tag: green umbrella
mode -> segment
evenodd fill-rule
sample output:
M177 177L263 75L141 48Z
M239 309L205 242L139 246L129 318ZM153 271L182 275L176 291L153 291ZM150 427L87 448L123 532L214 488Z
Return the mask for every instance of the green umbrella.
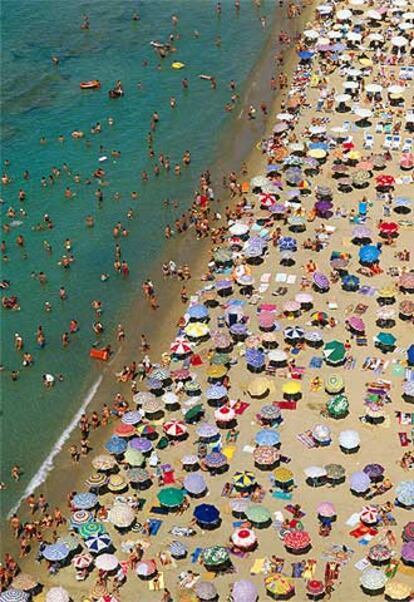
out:
M208 547L203 550L202 557L204 564L210 566L219 566L225 563L229 560L229 554L226 548L222 546L216 546Z
M79 528L79 534L83 539L87 539L93 536L100 535L106 532L106 528L102 523L98 522L90 522L83 525Z
M325 344L323 351L325 358L326 362L330 364L338 364L342 362L345 358L346 352L344 344L337 340L333 340Z
M330 416L336 418L340 418L346 416L348 412L349 408L349 403L347 397L343 395L337 395L328 402L327 406L327 410Z
M383 346L390 347L394 346L396 342L396 337L390 333L382 332L380 332L376 337L376 341L381 345Z
M200 416L204 411L204 406L201 404L197 404L188 410L185 415L185 422L190 422L194 420Z
M216 263L226 263L232 260L232 254L233 256L231 249L227 248L219 248L218 250L214 252L213 256Z
M230 363L231 358L229 354L227 354L215 353L215 354L210 361L211 365L226 365Z
M140 467L144 464L145 460L144 456L143 455L139 450L132 448L128 448L124 456L125 462L134 467Z
M181 506L185 498L185 494L184 490L171 487L168 487L161 489L157 495L159 501L162 506L168 507L172 508Z
M271 518L271 513L267 508L260 505L251 505L246 509L245 513L246 517L250 522L258 524L263 524L268 522Z

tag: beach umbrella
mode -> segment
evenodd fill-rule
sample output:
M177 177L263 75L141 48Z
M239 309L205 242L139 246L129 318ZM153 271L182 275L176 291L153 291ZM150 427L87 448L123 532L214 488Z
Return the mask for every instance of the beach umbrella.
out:
M189 338L194 339L199 339L205 337L209 334L209 329L207 325L201 322L194 322L185 327L184 331Z
M222 385L213 385L209 387L208 387L205 392L206 398L209 400L217 401L226 397L228 392L226 387Z
M327 476L327 472L325 468L318 466L310 466L304 469L305 476L308 478L306 479L314 480L323 478Z
M412 593L412 589L410 585L402 582L396 581L393 579L387 582L385 586L384 592L386 600L390 602L404 602L407 600L409 600Z
M338 394L344 389L345 385L344 381L342 376L338 374L331 374L326 378L324 383L325 385L325 390L330 394Z
M349 403L347 398L343 395L337 395L330 400L327 404L327 410L329 415L334 418L341 418L345 417L348 413L349 409Z
M227 371L227 369L225 365L221 364L217 364L215 365L211 365L207 368L206 373L208 379L215 379L213 380L221 379L226 375Z
M108 514L108 520L118 528L126 528L130 527L135 520L135 513L133 509L127 504L119 502L114 504Z
M274 472L274 478L275 484L279 487L283 489L288 486L293 485L294 476L292 471L284 467L278 467Z
M105 594L96 601L99 602L120 602L118 598L117 598L111 594Z
M65 559L69 555L70 551L66 545L62 544L55 543L55 544L46 545L42 552L43 557L47 560L53 562L61 561Z
M384 473L384 467L381 465L377 463L369 463L371 464L367 464L363 469L363 472L367 474L372 481L376 481L381 479L383 477Z
M72 552L78 549L81 543L80 539L78 535L74 533L71 533L64 536L59 537L56 542L57 543L65 545L69 548L70 552Z
M321 502L317 507L317 514L323 517L328 517L328 518L336 516L337 513L335 507L331 502L327 502L325 501L326 502Z
M313 283L317 289L322 290L329 290L330 286L329 278L324 274L320 272L314 272L313 276L312 274L312 279Z
M70 598L70 596L66 589L60 586L56 586L58 587L53 587L49 589L46 595L46 602L69 602Z
M368 555L368 559L374 564L381 564L388 563L392 556L390 548L386 545L382 544L375 544L369 548Z
M178 541L174 540L173 540L169 546L169 550L172 556L176 559L182 559L186 557L188 552L186 546L182 543Z
M292 300L288 300L290 301L285 302L283 306L283 311L287 313L295 313L299 311L301 306L299 302Z
M76 510L72 515L70 522L71 526L76 529L94 520L93 514L90 512L86 510Z
M404 564L406 564L410 566L414 566L414 542L406 542L408 543L404 543L401 549L401 558Z
M151 441L145 437L136 437L132 439L131 439L128 444L128 452L130 448L131 449L143 453L143 454L148 453L153 449L153 445Z
M136 410L126 412L121 418L121 422L124 424L129 425L135 425L139 423L142 419L143 415L140 411Z
M92 521L94 522L89 522L83 525L79 529L79 534L83 539L87 539L93 536L102 534L106 533L106 529L103 523Z
M364 321L359 317L357 316L352 316L346 320L347 323L353 332L357 333L364 333L366 328Z
M186 476L183 481L183 486L187 492L193 495L199 495L207 490L207 485L205 481L203 476L197 473L193 473Z
M115 555L106 553L104 553L97 557L95 561L95 565L98 570L102 570L108 572L115 570L119 566L119 562Z
M87 568L91 565L93 561L93 557L89 553L83 552L82 553L77 555L73 557L71 562L75 569L77 570L81 570Z
M317 442L322 444L325 443L329 443L331 440L331 431L329 427L327 425L323 424L316 424L312 429L312 436Z
M216 425L207 423L201 423L196 430L196 434L202 439L211 439L217 437L219 434L219 430Z
M253 370L259 370L263 368L266 360L264 352L257 349L247 349L245 355L246 362L248 367Z
M398 485L395 492L397 501L404 507L411 508L414 504L414 480L407 480L405 481L401 481Z
M234 545L239 549L246 550L250 549L257 544L257 538L253 530L245 527L243 527L235 530L231 536L231 540Z
M175 508L181 506L184 501L185 495L184 490L173 487L165 487L158 492L157 495L158 500L162 506L169 508Z
M397 340L395 336L390 333L383 332L379 332L375 337L375 341L379 346L387 348L394 347Z
M178 404L179 404L179 397L175 394L169 391L162 396L162 400L166 406L174 406Z
M227 466L228 460L226 456L222 453L213 451L205 456L204 461L205 465L210 469L218 469Z
M137 466L139 467L143 465L145 461L145 459L143 455L139 450L129 447L126 452L124 458L125 462L131 466Z
M79 493L74 496L72 500L72 505L75 509L79 509L88 510L94 508L98 502L98 497L94 494L90 492L84 493Z
M282 389L283 395L286 397L299 396L297 395L301 394L302 387L300 382L296 380L289 380L289 381L284 384L283 383Z
M152 393L148 391L141 391L139 392L134 394L133 399L134 403L138 405L142 405L147 402L156 399L155 395Z
M183 421L179 420L171 420L163 424L163 431L169 436L174 438L178 438L182 437L187 434L188 429L186 425Z
M247 390L250 396L254 398L262 398L266 396L270 393L274 393L275 391L274 383L270 379L266 377L258 377L248 381Z
M402 536L402 540L405 542L413 542L414 540L414 521L410 521L403 527Z
M132 468L127 471L127 477L130 483L134 483L138 484L147 483L151 478L149 473L146 469L140 468Z
M131 424L126 424L121 421L117 425L114 430L114 435L123 438L128 438L134 435L135 433L135 426Z
M102 533L100 534L94 535L85 540L85 544L89 551L93 553L98 554L106 550L111 547L112 543L110 536L106 533Z
M368 525L373 525L377 523L379 519L379 512L377 508L377 507L371 505L367 506L364 506L361 511L360 516L360 521Z
M203 563L207 566L213 567L218 567L225 564L229 561L229 554L226 548L222 546L214 545L216 546L206 547L202 552L202 559Z
M149 560L144 560L138 563L136 569L136 573L139 577L144 578L148 578L157 573L157 566L155 560L151 559L147 559Z
M312 314L311 315L311 319L312 323L326 325L329 319L328 313L319 311Z
M309 533L306 531L298 530L294 530L288 532L283 539L283 543L286 549L291 552L296 553L303 553L308 550L311 544L311 539Z
M284 333L284 338L288 341L299 341L303 339L305 334L305 332L303 328L296 326L292 326L294 327L289 327L285 328Z
M325 344L323 351L326 363L333 365L336 365L341 363L345 360L346 352L344 344L337 340L333 340Z
M277 406L272 404L268 404L263 406L262 406L260 410L259 411L259 415L262 419L270 421L275 421L280 420L281 416L280 408Z
M201 304L195 304L188 309L188 314L190 318L190 319L197 320L203 320L207 318L208 318L209 313L208 309L205 305Z
M269 510L265 507L261 505L258 504L254 505L250 505L246 508L245 513L246 518L252 523L257 525L261 525L266 524L271 521L272 516Z
M306 587L306 591L308 595L309 596L314 599L319 599L324 596L325 590L325 586L322 580L311 579L307 582Z
M346 431L341 431L338 438L340 447L346 450L353 450L359 447L360 443L360 437L357 431L351 430L344 430Z
M345 469L342 465L338 464L329 464L324 467L327 473L328 480L334 481L338 481L343 479L345 475Z
M92 466L97 470L107 471L112 469L116 465L116 461L111 455L107 454L102 454L95 457L92 461Z
M148 399L142 403L142 410L146 415L151 414L149 415L156 414L162 410L162 405L160 399L154 396L153 398L149 399Z
M216 524L220 519L220 513L218 509L214 505L208 504L203 503L198 505L194 508L193 515L199 524L208 525Z
M232 479L234 486L238 489L242 489L242 490L250 488L256 484L256 479L255 474L251 471L240 471L235 473Z
M235 410L227 406L222 406L218 408L217 408L214 413L214 417L217 422L223 424L231 423L235 419L236 415L236 414Z
M361 263L366 264L370 264L374 263L378 261L381 253L381 250L377 246L373 245L366 245L361 247L359 251L359 259Z
M297 249L297 243L295 239L291 237L287 236L286 236L279 238L278 246L280 251L291 251L295 252Z
M28 602L29 598L29 594L21 590L18 590L14 588L11 588L6 591L0 593L0 602Z
M370 487L371 483L370 478L364 472L360 471L355 471L357 472L352 473L349 480L350 489L356 493L363 493L367 492Z
M276 431L272 429L262 429L256 433L255 438L255 443L259 446L276 446L280 444L280 434Z
M210 581L199 581L194 585L194 590L197 596L199 601L208 601L217 599L217 590L214 584Z
M253 453L253 457L256 464L259 466L271 467L272 466L279 461L280 457L279 453L278 453L277 449L271 446L260 446L255 449Z
M117 436L113 436L106 442L105 447L109 453L116 455L117 455L121 454L125 452L127 448L127 442L123 439Z
M323 339L323 335L321 331L317 330L313 330L311 331L307 331L304 338L307 343L311 346L319 346Z
M366 568L362 573L360 577L360 583L363 590L369 593L377 593L382 592L383 589L387 580L387 578L384 573L384 572L379 569L375 568Z
M288 599L293 595L295 591L295 587L293 579L287 576L280 574L271 574L265 578L265 588L267 593L272 597L276 599Z
M241 579L241 580L234 582L232 588L231 593L233 602L257 602L258 598L258 591L255 585L249 580Z
M15 590L29 591L33 589L38 585L38 581L33 577L29 574L21 572L17 576L13 578L12 584L12 588L17 589Z
M398 284L400 288L407 291L408 292L414 292L414 272L406 272L399 277Z

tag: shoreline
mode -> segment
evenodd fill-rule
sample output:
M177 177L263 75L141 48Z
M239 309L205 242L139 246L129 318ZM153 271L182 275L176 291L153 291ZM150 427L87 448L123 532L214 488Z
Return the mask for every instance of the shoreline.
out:
M130 307L118 318L126 327L127 339L103 369L95 382L87 388L81 405L25 488L17 503L8 511L3 523L15 512L22 509L22 504L29 494L41 490L49 498L55 499L55 494L60 490L58 473L65 472L74 489L85 479L71 474L67 448L74 443L78 443L77 430L78 418L84 409L90 411L102 409L102 398L109 401L115 393L124 387L119 383L114 382L114 374L128 361L136 357L136 344L127 333L144 331L151 344L150 358L158 358L165 349L165 342L174 339L176 327L171 315L178 316L183 306L179 298L180 281L164 280L160 274L160 268L164 260L170 259L172 253L177 264L189 263L193 278L186 282L190 295L192 289L199 286L199 278L205 269L211 242L210 238L196 241L192 227L189 232L165 243L164 250L151 266L149 273L158 267L158 271L152 279L157 289L160 307L155 314L140 297L133 300ZM301 16L290 20L283 13L283 19L278 20L277 11L281 9L276 5L273 27L255 65L244 84L240 102L241 112L231 118L221 134L216 158L211 167L215 193L214 210L221 211L227 203L231 205L231 201L221 184L222 177L232 169L238 171L242 163L246 162L250 174L258 171L265 157L256 148L257 139L268 133L273 123L272 116L277 110L283 96L280 90L273 95L269 87L269 73L280 73L279 66L275 70L272 50L280 30L286 30L292 37L302 30L312 5L305 5ZM243 114L243 108L251 104L256 106L264 99L268 104L269 110L265 120L260 116L255 122L249 122ZM112 428L110 423L106 429L101 428L89 438L93 448L99 447L107 437ZM286 69L295 63L294 43L285 53L285 61L282 69ZM141 326L146 321L151 328L145 330ZM125 317L127 314L141 317L137 319ZM159 332L155 321L163 323ZM73 472L82 470L78 464ZM90 455L85 458L87 464ZM221 198L221 205L216 201ZM82 471L89 473L89 469ZM256 141L252 144L253 137Z

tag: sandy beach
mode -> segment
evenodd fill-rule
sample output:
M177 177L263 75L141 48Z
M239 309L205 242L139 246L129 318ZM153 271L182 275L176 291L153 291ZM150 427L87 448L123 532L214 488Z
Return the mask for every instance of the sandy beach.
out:
M248 580L259 597L314 599L362 600L370 593L368 576L364 590L359 579L376 566L368 552L377 544L389 551L388 560L375 573L379 600L399 581L404 600L410 600L413 574L412 561L403 559L401 532L410 519L411 501L399 502L399 483L412 480L412 460L401 466L402 454L413 451L413 443L407 351L413 340L413 309L402 307L414 289L409 281L412 228L411 215L397 211L396 198L412 199L412 179L406 139L410 137L408 114L412 105L412 84L399 73L410 61L410 51L386 37L384 57L368 43L373 29L380 36L391 20L388 2L380 19L364 16L369 7L362 3L342 2L306 16L305 33L296 51L285 57L284 72L292 75L269 112L268 130L262 144L247 159L247 174L239 176L238 185L247 180L250 187L232 201L238 214L230 215L221 249L227 259L217 259L219 248L209 255L210 241L195 244L189 236L174 245L177 258L198 254L188 283L189 309L178 299L182 282L166 287L159 303L170 308L159 332L151 325L151 362L163 359L168 377L138 409L143 414L132 434L121 433L117 419L90 439L94 451L74 469L67 453L56 459L56 468L42 489L53 508L72 490L86 493L85 480L95 471L90 464L114 431L130 442L145 423L148 432L139 433L155 446L167 435L168 446L145 460L152 486L136 494L145 501L122 534L99 508L111 509L135 492L127 480L127 465L119 464L126 483L118 492L102 487L92 508L112 541L113 551L127 577L114 598L167 600L164 587L171 591L171 600L227 599L235 582ZM33 553L20 562L21 569L43 585L43 592L32 598L40 601L50 588L63 587L73 601L99 600L113 590L120 566L100 574L92 568L99 555L94 554L86 580L76 580L72 561L52 575L45 560L35 563ZM132 395L129 384L113 383L113 373L124 365L138 339L108 366L107 398L121 391L133 411L139 398ZM184 485L188 507L181 513L179 502L166 512L157 495L171 486L178 492ZM350 478L372 464L382 468L359 492L350 490ZM192 520L194 507L206 503L219 510L220 524ZM131 567L131 549L136 545L142 554L153 579L140 579ZM254 505L269 511L270 526L233 509L236 500L246 507ZM186 312L179 339L191 348L185 359L168 347L177 335L177 321ZM285 536L302 532L309 535L308 545L296 551L285 545ZM184 479L198 474L206 486L197 499L185 486ZM202 550L216 546L224 548L225 560L214 568ZM343 431L358 433L357 453L345 453ZM254 539L249 549L229 542L238 529ZM216 449L225 468L214 472L204 455ZM344 479L329 480L324 467L334 464L343 467ZM203 448L199 430L206 423L218 431ZM329 31L336 31L344 47L333 52L326 41ZM198 454L199 471L185 471L182 458ZM365 23L363 38L348 38L357 18ZM204 407L201 420L187 420L186 413L199 403ZM170 547L174 540L186 546L186 555L174 559ZM163 402L165 395L177 395L178 408L170 412ZM200 280L209 258L214 279L207 283ZM206 315L198 320L191 317L191 307L204 305ZM193 529L195 534L186 538L170 532L175 527ZM250 252L249 239L266 240L258 253ZM141 302L136 310L153 323L154 315ZM207 393L214 387L225 387L215 404ZM274 458L270 465L259 460L261 446ZM324 522L317 508L325 502L332 507ZM234 485L239 472L255 486ZM275 447L257 443L263 430ZM136 385L140 392L148 392L148 377ZM275 410L270 419L260 411L267 405ZM185 381L174 375L180 369L189 370ZM230 411L235 427L230 431L225 413ZM312 483L310 467L322 470ZM392 18L403 22L404 6ZM397 138L387 147L386 135ZM157 534L145 531L156 523ZM218 407L227 409L219 420ZM57 532L63 536L70 523ZM220 337L230 341L220 347ZM395 65L386 59L395 54ZM143 533L132 525L143 524ZM165 426L175 420L169 433Z

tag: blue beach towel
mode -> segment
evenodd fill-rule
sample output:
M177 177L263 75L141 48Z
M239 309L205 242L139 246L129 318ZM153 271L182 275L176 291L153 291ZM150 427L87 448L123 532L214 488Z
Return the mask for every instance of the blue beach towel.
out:
M154 536L156 536L163 522L162 520L149 518L149 535Z
M197 562L202 552L202 548L197 546L191 555L191 561L194 565Z

